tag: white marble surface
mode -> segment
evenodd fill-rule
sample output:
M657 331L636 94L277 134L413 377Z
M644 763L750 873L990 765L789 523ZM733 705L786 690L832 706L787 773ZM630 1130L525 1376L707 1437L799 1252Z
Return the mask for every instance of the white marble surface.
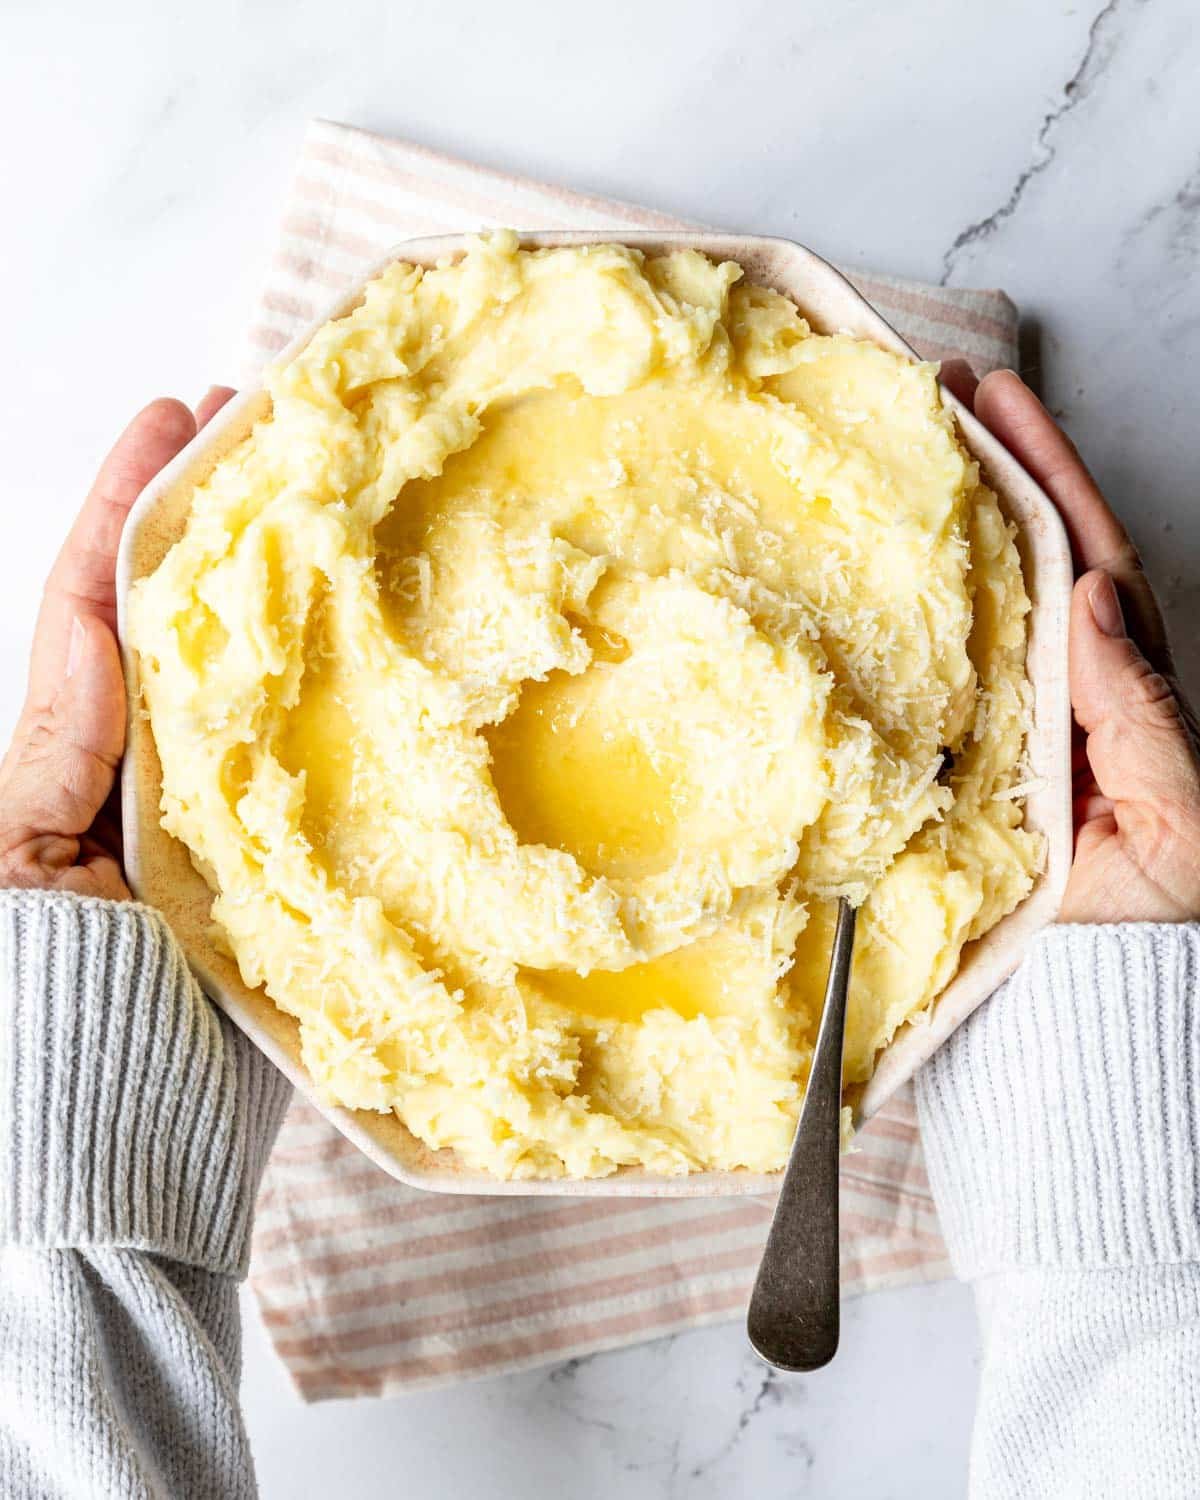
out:
M6 543L0 566L0 717L13 717L40 579L103 447L137 405L161 391L193 398L232 370L304 118L319 113L731 227L792 235L845 262L956 282L1005 285L1040 329L1042 383L1135 531L1165 596L1192 688L1200 686L1200 516L1195 371L1200 362L1200 90L1200 41L1191 0L1012 1L1002 6L953 0L716 3L712 0L610 0L595 9L543 1L274 0L183 7L130 0L12 0L0 10L0 190L6 210L0 269L8 296L0 374L0 452ZM947 1285L876 1296L848 1308L844 1353L821 1377L765 1382L734 1325L548 1372L385 1403L301 1408L255 1325L249 1329L245 1397L266 1495L520 1496L554 1488L587 1497L783 1495L961 1496L978 1355L967 1292Z

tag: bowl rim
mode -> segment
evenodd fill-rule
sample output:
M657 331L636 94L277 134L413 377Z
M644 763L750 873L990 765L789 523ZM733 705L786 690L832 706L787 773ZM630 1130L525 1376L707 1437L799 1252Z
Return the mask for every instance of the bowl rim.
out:
M308 1101L382 1169L409 1186L446 1193L515 1196L707 1197L769 1193L777 1189L783 1173L708 1170L672 1177L626 1167L605 1178L500 1179L466 1168L452 1151L431 1152L391 1115L342 1108L321 1099L300 1057L296 1022L242 982L235 966L213 939L207 912L213 893L159 821L160 780L148 716L141 706L139 666L127 638L128 592L174 539L163 532L161 513L172 499L177 506L270 408L260 381L237 394L139 496L124 526L117 566L118 629L127 688L129 739L121 770L122 814L127 875L135 896L164 913L207 993L274 1062ZM1037 783L1026 804L1026 817L1046 838L1046 859L1029 895L985 935L968 946L963 963L923 1019L906 1022L877 1057L874 1073L855 1102L856 1124L867 1120L908 1080L949 1034L1016 968L1031 940L1058 912L1072 857L1070 718L1066 654L1068 608L1073 575L1069 543L1058 511L1036 482L944 385L941 396L1007 514L1017 520L1023 570L1032 601L1027 662L1036 701L1028 745ZM522 249L618 244L649 254L686 248L739 263L750 279L783 291L820 332L845 331L918 362L916 352L841 272L804 245L779 237L683 230L531 231L517 233ZM457 233L404 239L389 250L290 341L271 363L292 361L324 324L353 310L368 283L397 260L428 267L462 254L474 234Z

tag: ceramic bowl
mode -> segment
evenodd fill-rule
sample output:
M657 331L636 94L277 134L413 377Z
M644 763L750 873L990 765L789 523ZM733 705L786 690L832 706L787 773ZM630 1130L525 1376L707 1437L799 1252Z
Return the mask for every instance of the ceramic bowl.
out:
M193 490L270 410L270 396L259 386L236 396L142 493L126 523L118 566L119 617L130 707L129 738L122 774L125 855L130 885L141 899L163 911L209 994L333 1124L384 1170L410 1185L441 1192L510 1195L686 1197L764 1193L776 1188L781 1174L707 1171L671 1178L629 1168L603 1179L504 1182L468 1168L451 1150L431 1151L393 1116L333 1107L320 1099L301 1061L297 1022L276 1008L262 990L250 990L214 939L210 891L183 847L162 830L159 819L161 773L151 727L141 704L137 658L125 643L125 604L131 584L152 571L184 529ZM1028 747L1034 782L1026 803L1026 824L1045 835L1047 859L1028 898L981 939L967 946L957 973L924 1020L903 1026L879 1057L874 1076L853 1102L860 1122L875 1112L1017 965L1036 932L1054 918L1064 889L1072 852L1069 709L1066 646L1072 565L1065 531L1051 502L1006 450L946 391L968 447L1017 528L1025 581L1032 603L1027 663L1036 707ZM916 360L916 353L832 265L798 244L778 239L684 232L624 233L620 242L652 254L690 246L716 259L735 259L752 280L787 294L819 333L846 332ZM396 259L427 266L462 253L465 236L453 235L404 241L278 355L280 362L295 357L325 320L347 314L360 301L363 284ZM557 232L522 234L522 245L536 247L614 242L613 233Z

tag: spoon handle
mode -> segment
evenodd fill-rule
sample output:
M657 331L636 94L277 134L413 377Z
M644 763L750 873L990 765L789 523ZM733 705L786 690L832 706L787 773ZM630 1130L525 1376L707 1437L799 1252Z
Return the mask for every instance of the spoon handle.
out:
M840 901L824 1004L805 1097L777 1205L750 1302L747 1325L750 1344L764 1361L785 1371L813 1371L829 1362L837 1350L840 1326L839 1261L839 1172L843 1042L856 913L847 900Z

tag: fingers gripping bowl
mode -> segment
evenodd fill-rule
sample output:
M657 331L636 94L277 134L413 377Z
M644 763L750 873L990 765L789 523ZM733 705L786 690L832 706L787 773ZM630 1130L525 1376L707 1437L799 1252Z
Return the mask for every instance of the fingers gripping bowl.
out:
M368 1153L406 1181L462 1191L739 1192L766 1188L786 1155L815 1029L834 897L864 899L846 1071L858 1112L866 1115L1011 968L1060 895L1070 854L1065 634L1070 562L1058 520L1026 475L962 412L962 449L929 372L833 270L795 245L730 237L568 235L485 241L416 241L284 354L266 390L238 398L138 503L122 546L122 626L134 709L126 771L127 862L138 892L164 909L217 998Z

